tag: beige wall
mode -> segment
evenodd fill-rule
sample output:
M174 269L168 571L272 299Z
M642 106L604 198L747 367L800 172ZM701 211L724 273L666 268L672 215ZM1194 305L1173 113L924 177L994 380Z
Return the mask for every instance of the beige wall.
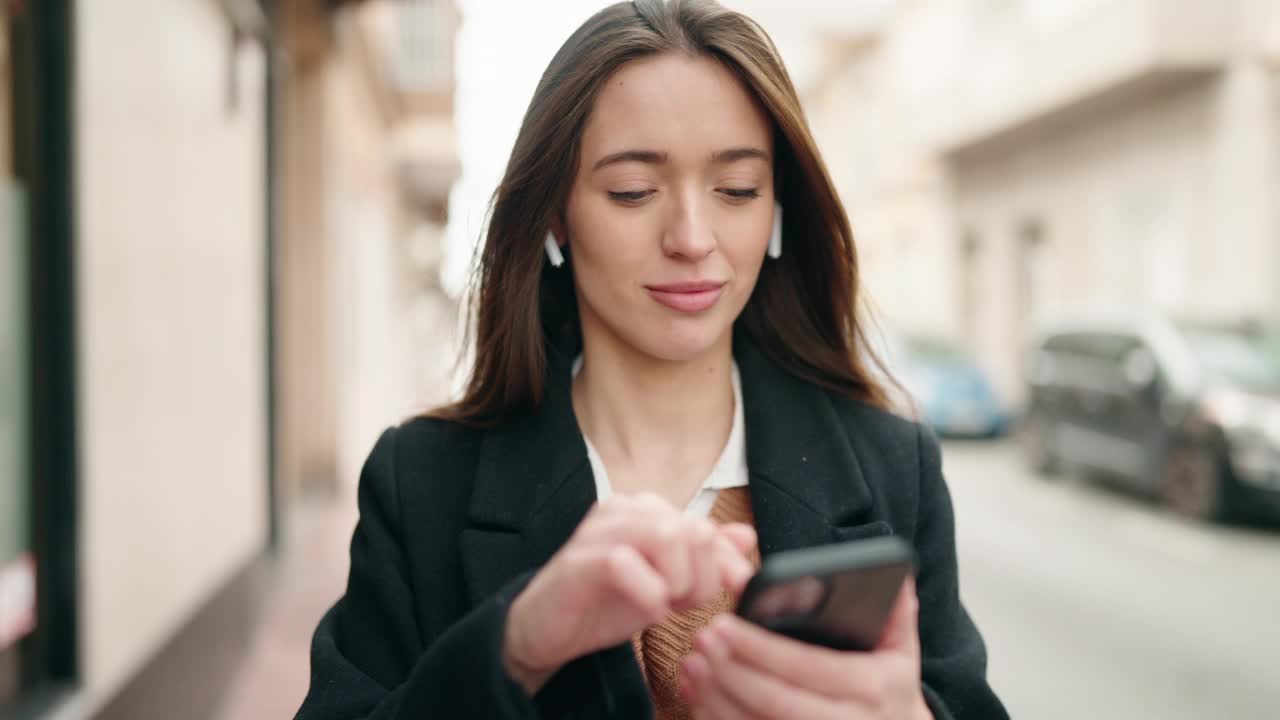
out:
M984 365L993 371L1007 399L1020 398L1022 345L1034 320L1066 305L1088 303L1124 305L1151 303L1179 309L1217 300L1219 263L1227 263L1238 240L1213 233L1208 150L1211 85L1201 85L1105 115L1057 133L1028 139L1024 145L966 160L958 165L955 180L957 231L978 240L975 307L957 309L974 317L972 344ZM1024 231L1030 224L1041 228L1041 242L1027 257L1020 256Z
M1268 312L1280 305L1280 156L1280 68L1266 53L1280 10L1265 0L1168 0L1024 0L1014 3L904 3L876 30L827 42L828 70L805 97L820 143L851 212L869 286L891 325L967 341L1010 403L1021 399L1023 343L1034 317L1066 304L1149 303L1203 315ZM1029 252L1024 239L1037 227L1044 240ZM976 239L978 252L965 262L965 239Z
M439 255L420 245L440 242L440 224L428 221L411 203L395 162L403 131L422 116L405 116L395 112L396 102L378 94L378 87L369 83L370 60L386 50L378 28L384 27L389 4L370 3L335 13L334 52L328 74L325 113L327 119L326 218L332 270L335 369L337 380L337 471L343 483L354 484L364 459L382 430L441 401L447 381L439 358L453 359L452 318L457 306L443 297L434 278Z
M278 348L276 374L278 406L277 447L278 492L284 507L306 492L331 492L335 481L336 408L335 331L332 312L334 263L324 210L327 200L328 158L332 151L326 102L329 79L328 63L316 61L304 65L294 64L282 86L281 111L278 237L277 308Z
M280 487L285 504L311 490L326 494L354 484L364 460L381 430L441 400L446 383L442 357L452 361L456 305L439 290L440 217L431 217L447 204L447 192L456 173L449 85L426 94L400 95L387 72L398 33L396 7L390 2L369 2L337 10L323 23L299 24L290 30L307 29L293 44L312 47L290 68L284 99L281 254L278 377L280 398L279 447Z
M912 55L916 42L866 36L827 45L827 72L805 97L805 105L820 149L848 211L857 243L865 287L884 324L893 329L954 337L958 329L953 314L956 276L951 270L952 248L946 241L950 233L951 214L945 167L938 156L927 151L925 115L921 100L912 95L916 70L903 59Z
M92 696L110 694L217 588L265 545L265 409L262 55L254 45L245 46L236 57L240 69L239 108L227 107L229 32L215 3L204 0L135 0L126 13L115 3L77 3L77 293L81 459L81 638L84 682Z
M956 164L957 233L971 233L981 241L976 307L969 309L977 320L974 345L985 364L995 372L1007 397L1018 398L1021 385L1020 349L1030 320L1072 305L1152 305L1180 313L1214 316L1266 312L1276 300L1274 268L1280 267L1280 252L1275 241L1275 156L1267 98L1248 76L1238 79L1230 69L1222 77L1204 81L1092 117L1069 128L1031 138L1016 147L995 148ZM1031 221L1043 230L1042 244L1026 258L1020 257L1020 232ZM1025 272L1031 292L1019 289Z
M953 41L959 32L963 40L953 48L953 61L941 69L954 85L946 91L956 101L948 113L937 115L939 133L954 141L983 137L1040 112L1051 112L1068 102L1152 73L1222 66L1257 13L1245 14L1245 0L1023 0L1009 3L974 3L950 29ZM939 14L938 6L963 7L963 3L924 3L911 11L916 15Z

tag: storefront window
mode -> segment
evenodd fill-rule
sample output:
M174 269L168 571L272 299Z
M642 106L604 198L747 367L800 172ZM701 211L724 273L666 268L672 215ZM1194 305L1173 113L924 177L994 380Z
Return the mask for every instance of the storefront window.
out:
M35 567L29 548L29 467L28 458L27 335L26 268L27 218L25 194L14 176L11 136L13 114L7 19L0 12L0 707L16 693L19 682L16 643L33 630L35 623Z
M27 499L28 469L26 454L27 440L26 355L27 351L24 272L25 263L25 202L20 188L11 179L0 179L0 648L13 642L15 603L10 575L14 565L20 562L28 550L27 518L29 507Z
M0 652L5 652L34 627L34 564L29 553L28 500L29 473L27 459L26 339L25 284L22 270L25 266L25 202L19 187L9 179L0 179ZM13 684L0 677L0 688Z

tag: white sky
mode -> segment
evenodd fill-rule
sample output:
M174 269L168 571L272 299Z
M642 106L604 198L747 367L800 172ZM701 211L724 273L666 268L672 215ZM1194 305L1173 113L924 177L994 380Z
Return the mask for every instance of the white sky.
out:
M613 0L456 0L464 18L457 39L457 71L456 124L462 173L451 194L449 225L446 232L443 286L455 295L465 287L475 247L481 233L488 201L502 174L524 112L541 73L564 40L593 13L610 4ZM826 31L842 27L854 29L888 6L893 0L721 0L724 5L743 11L760 22L775 40L796 83L801 84L814 63L812 36L819 27Z

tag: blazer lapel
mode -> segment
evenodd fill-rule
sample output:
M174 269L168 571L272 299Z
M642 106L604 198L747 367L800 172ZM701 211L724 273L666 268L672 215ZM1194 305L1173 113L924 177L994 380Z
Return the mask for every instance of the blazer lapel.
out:
M549 346L547 384L544 400L539 407L486 432L482 441L469 511L469 525L461 537L464 570L472 603L476 603L501 588L510 579L527 570L542 566L566 540L596 500L595 486L584 443L572 409L570 359L557 348Z
M890 534L891 529L885 522L873 519L874 499L849 442L846 429L829 397L821 388L793 376L774 363L745 334L735 338L735 355L741 374L750 483L749 488L762 554L852 539Z
M476 605L521 573L543 566L566 541L598 498L584 440L571 407L571 355L558 348L548 348L548 381L544 400L537 409L486 433L481 445L467 527L460 538L464 574L471 603ZM651 717L651 705L629 641L575 660L560 671L538 697L544 716L557 717L574 708L584 717L608 717L627 720Z

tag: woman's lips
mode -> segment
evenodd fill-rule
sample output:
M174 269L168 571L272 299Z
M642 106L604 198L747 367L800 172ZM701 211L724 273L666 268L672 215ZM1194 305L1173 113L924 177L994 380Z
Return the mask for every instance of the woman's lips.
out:
M646 286L646 289L656 301L679 312L694 313L705 311L714 305L722 295L725 282L698 281Z

